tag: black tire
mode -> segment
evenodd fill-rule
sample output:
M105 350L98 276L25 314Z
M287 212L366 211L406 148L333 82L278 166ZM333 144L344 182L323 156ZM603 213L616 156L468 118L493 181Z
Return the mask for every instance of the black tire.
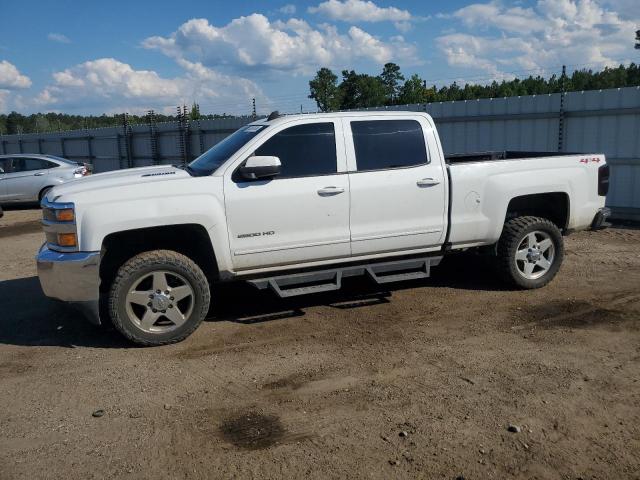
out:
M157 346L180 342L190 335L200 324L206 316L210 302L210 289L206 276L196 263L189 258L174 251L166 250L155 250L142 253L130 259L120 267L110 289L108 301L110 317L114 327L129 340L139 345L146 346ZM165 272L169 278L175 275L188 283L193 293L189 298L189 315L184 315L186 321L172 330L153 332L147 332L131 318L127 308L132 309L132 305L127 305L127 294L141 279L152 274L154 272ZM168 319L160 317L157 321L168 323Z
M503 231L497 245L498 269L501 276L506 282L524 289L533 289L542 287L550 282L555 276L559 270L564 256L564 246L561 232L555 224L544 218L529 216L522 216L508 220L504 225ZM520 270L519 265L524 265L524 261L516 263L516 253L529 234L534 232L542 232L546 234L553 244L553 259L549 268L537 278L526 278L525 273Z

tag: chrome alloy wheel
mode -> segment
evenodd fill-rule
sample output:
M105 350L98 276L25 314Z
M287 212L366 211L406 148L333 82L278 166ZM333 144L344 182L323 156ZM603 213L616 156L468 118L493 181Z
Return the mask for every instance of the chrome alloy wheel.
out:
M177 273L163 270L147 273L143 275L133 283L126 296L126 313L131 321L144 332L153 333L164 333L178 328L188 320L192 313L194 307L195 297L193 288L187 280Z
M523 238L518 247L515 256L515 261L517 269L520 275L527 279L533 280L541 277L547 273L551 267L553 263L555 255L555 247L550 235L542 231L535 231L528 234Z

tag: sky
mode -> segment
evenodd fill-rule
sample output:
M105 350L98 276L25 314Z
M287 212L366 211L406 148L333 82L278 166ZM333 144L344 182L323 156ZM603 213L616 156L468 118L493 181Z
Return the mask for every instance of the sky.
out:
M571 70L581 68L598 69L623 63L640 62L640 50L634 50L635 30L640 28L640 0L524 0L520 1L406 0L308 0L218 1L214 0L144 1L0 0L0 114L14 110L24 113L52 111L79 114L141 113L151 109L164 113L175 113L176 105L198 103L203 113L250 114L253 97L259 114L277 109L282 112L315 111L315 103L308 98L308 82L320 67L329 67L339 76L344 68L377 75L387 61L399 64L405 76L417 73L430 84L481 83L521 76L558 73L564 63Z

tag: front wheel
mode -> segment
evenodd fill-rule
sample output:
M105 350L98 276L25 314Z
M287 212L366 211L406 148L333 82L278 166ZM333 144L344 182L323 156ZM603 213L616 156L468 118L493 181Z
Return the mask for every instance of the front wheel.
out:
M111 319L116 329L134 343L147 346L161 345L179 342L191 334L203 320L209 307L210 297L209 285L205 275L195 262L183 255L170 250L156 250L142 253L132 258L121 266L111 287L109 298L109 307Z
M500 272L503 279L522 288L529 289L539 288L550 282L558 272L564 256L564 248L562 235L558 227L547 219L530 216L523 216L514 218L506 222L498 244L497 252Z

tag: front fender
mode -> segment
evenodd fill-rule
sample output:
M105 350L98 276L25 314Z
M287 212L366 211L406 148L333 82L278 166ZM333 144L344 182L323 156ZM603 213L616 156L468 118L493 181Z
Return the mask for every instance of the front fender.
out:
M135 199L92 204L82 204L77 212L78 240L81 251L100 251L104 240L108 235L130 230L174 225L195 224L203 226L208 233L218 264L219 272L227 271L230 264L228 239L223 205L215 195L198 194L178 197L166 197Z

